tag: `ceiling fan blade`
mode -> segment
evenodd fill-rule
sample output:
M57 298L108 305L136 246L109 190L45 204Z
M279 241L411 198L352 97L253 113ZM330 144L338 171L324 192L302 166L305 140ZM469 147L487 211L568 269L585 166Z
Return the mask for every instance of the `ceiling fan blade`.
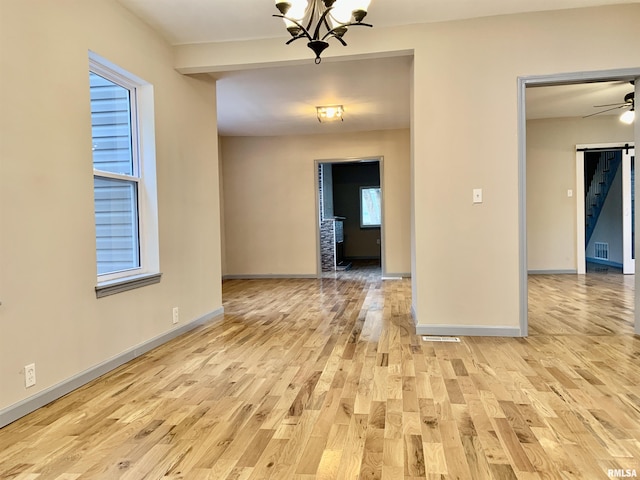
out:
M623 106L629 102L619 102L617 103L612 104L596 105L592 106L595 108L599 108L617 106Z
M620 109L625 107L628 106L632 106L629 104L625 103L625 104L615 107L600 111L581 117L583 118L587 118L604 113L614 110Z

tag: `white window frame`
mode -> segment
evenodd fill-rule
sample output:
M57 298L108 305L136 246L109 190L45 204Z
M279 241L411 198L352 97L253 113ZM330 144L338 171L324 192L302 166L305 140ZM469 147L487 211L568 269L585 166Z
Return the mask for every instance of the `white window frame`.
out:
M361 186L359 190L360 202L360 229L377 228L381 228L382 222L382 200L380 203L380 223L374 224L365 224L364 221L363 191L368 190L372 190L376 189L380 191L380 195L382 194L381 185L373 185L369 186Z
M140 78L124 70L93 52L89 52L89 71L94 73L129 90L130 96L133 167L132 175L124 175L93 169L94 177L131 181L137 183L138 221L138 246L140 267L98 275L96 290L98 297L104 296L157 282L160 280L157 194L153 86Z

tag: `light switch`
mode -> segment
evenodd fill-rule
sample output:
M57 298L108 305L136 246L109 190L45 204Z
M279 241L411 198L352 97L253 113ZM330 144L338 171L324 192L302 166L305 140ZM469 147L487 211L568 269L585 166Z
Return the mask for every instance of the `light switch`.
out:
M483 202L482 195L482 189L478 188L479 189L473 189L473 203L476 204L481 203Z
M567 196L569 197L573 197L573 190L569 189L568 191L567 189Z

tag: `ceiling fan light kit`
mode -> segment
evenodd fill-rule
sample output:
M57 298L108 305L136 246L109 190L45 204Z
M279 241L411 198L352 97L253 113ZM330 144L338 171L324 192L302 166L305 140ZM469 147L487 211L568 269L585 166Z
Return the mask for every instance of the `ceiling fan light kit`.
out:
M633 123L635 119L635 112L633 109L623 113L620 117L620 121L624 123L629 125Z
M587 118L598 115L615 110L630 108L619 116L620 121L626 124L630 124L634 122L635 118L635 92L632 91L625 95L623 102L611 104L599 105L595 105L594 108L598 108L611 107L604 110L582 117ZM634 81L629 82L633 85Z
M347 45L343 38L350 26L362 26L371 27L373 26L362 21L366 16L370 0L310 0L291 0L287 1L275 0L275 5L280 13L272 16L283 19L287 30L292 38L287 41L287 45L298 39L304 39L308 41L307 46L315 53L315 64L321 63L321 55L329 46L328 39L334 38L344 46Z
M620 121L626 124L632 124L635 119L635 92L631 92L624 96L624 100L626 104L630 104L631 108L620 116Z

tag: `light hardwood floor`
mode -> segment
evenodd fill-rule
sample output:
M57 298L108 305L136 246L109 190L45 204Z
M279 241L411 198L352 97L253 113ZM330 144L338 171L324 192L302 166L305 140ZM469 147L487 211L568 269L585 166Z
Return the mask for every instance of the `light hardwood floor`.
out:
M535 276L530 279L530 336L526 338L462 338L461 343L429 343L417 336L410 317L410 280L381 281L375 270L363 270L317 280L234 280L223 283L225 319L198 329L155 350L0 430L0 479L263 479L583 479L610 479L608 469L640 469L640 339L632 334L632 277Z

